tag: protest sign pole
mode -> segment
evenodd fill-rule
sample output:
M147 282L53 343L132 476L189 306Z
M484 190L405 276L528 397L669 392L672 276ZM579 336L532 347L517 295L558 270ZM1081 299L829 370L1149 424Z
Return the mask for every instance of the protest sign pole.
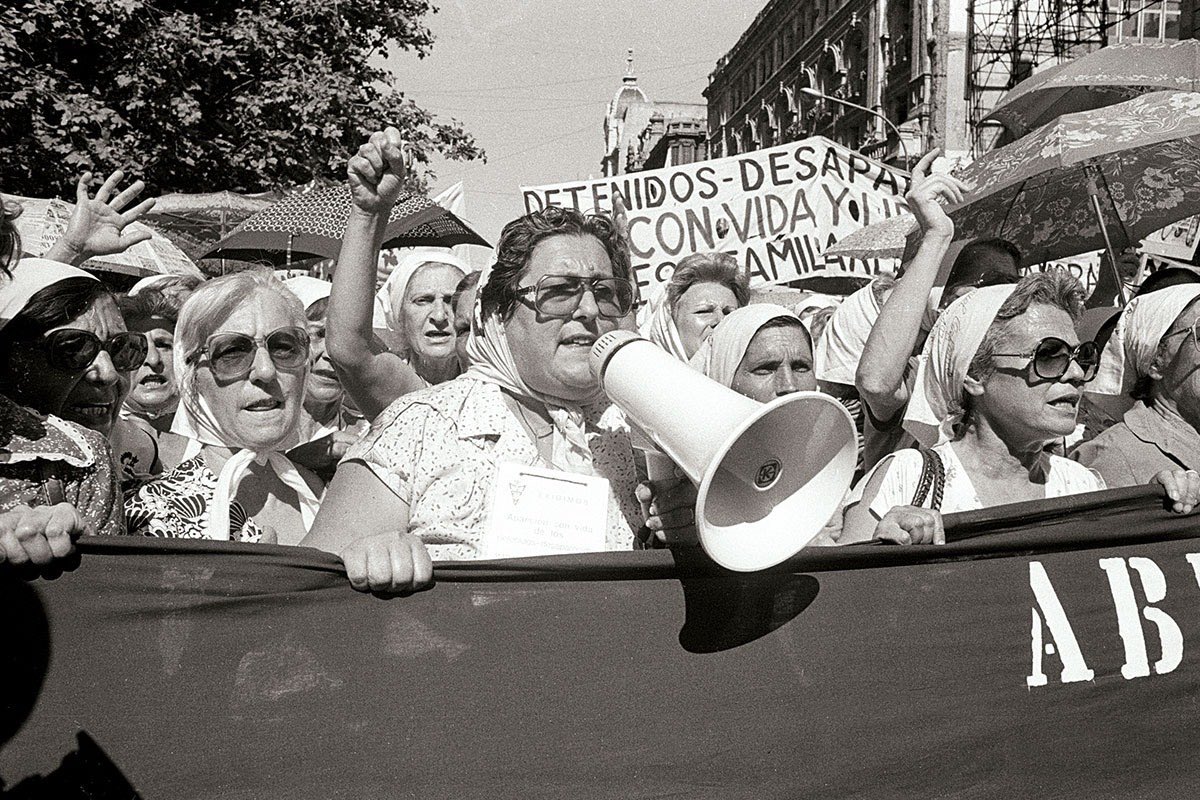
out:
M866 112L879 119L896 134L898 143L903 154L905 171L910 168L911 160L904 140L898 127L882 113L868 107L824 93L812 87L803 87L799 91L804 94L820 99L827 100Z

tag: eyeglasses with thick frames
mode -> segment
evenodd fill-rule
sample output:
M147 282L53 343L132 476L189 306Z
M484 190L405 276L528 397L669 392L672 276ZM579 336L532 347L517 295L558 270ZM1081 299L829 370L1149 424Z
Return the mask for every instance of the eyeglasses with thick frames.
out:
M298 327L284 327L268 333L265 337L257 338L242 333L228 332L218 332L208 338L205 345L194 353L189 359L193 363L206 354L210 369L217 380L226 381L244 378L250 373L259 347L265 347L269 357L276 368L285 371L295 371L308 364L310 340L306 330Z
M1032 352L1022 353L994 353L998 357L1010 357L1029 358L1034 372L1039 379L1056 381L1062 378L1069 370L1072 361L1078 364L1082 372L1084 382L1092 380L1097 373L1100 361L1100 347L1094 342L1088 341L1072 346L1065 341L1056 337L1048 337L1039 341Z
M133 332L120 332L103 341L91 331L76 329L58 329L47 334L42 341L49 363L56 368L71 372L82 372L90 366L102 350L108 352L114 368L120 372L134 371L144 363L148 350L148 342L144 334Z
M521 297L533 294L533 308L539 313L547 317L560 318L570 318L579 307L585 291L592 291L600 318L615 319L626 316L633 307L634 289L632 282L625 279L612 277L593 277L589 278L561 275L545 275L533 286L516 288L515 294Z

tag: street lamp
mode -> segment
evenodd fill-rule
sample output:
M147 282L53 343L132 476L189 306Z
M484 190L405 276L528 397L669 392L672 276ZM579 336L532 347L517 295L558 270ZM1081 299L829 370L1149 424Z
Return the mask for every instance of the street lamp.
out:
M812 87L804 87L799 89L800 93L820 99L827 100L865 112L879 119L896 134L898 143L904 157L905 169L910 168L911 162L904 139L898 127L881 112L847 100L826 94Z

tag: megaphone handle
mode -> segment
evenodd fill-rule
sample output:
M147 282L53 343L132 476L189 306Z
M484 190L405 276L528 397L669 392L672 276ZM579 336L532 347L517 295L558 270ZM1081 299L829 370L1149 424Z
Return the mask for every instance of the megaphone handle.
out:
M660 481L674 479L676 475L674 462L667 456L661 452L648 450L644 452L646 458L647 476L650 481Z

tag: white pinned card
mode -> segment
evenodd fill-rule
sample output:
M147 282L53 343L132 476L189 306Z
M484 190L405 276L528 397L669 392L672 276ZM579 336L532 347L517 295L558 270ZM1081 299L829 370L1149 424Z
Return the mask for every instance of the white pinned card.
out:
M482 548L483 558L505 558L605 551L609 484L608 479L502 462L497 468L492 501Z

